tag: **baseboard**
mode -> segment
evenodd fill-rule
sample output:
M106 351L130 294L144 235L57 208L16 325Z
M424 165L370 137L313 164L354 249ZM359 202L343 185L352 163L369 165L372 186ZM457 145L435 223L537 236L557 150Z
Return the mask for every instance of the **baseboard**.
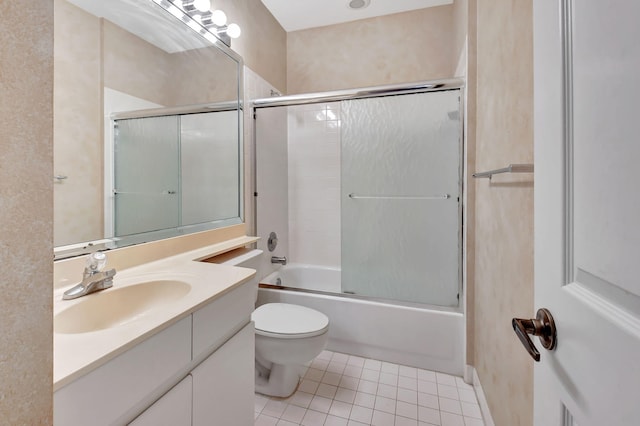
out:
M479 405L483 418L485 426L496 426L491 415L484 392L481 385L479 377L476 370L473 366L467 365L465 369L465 375L464 380L469 383L468 378L472 378L471 383L473 385Z

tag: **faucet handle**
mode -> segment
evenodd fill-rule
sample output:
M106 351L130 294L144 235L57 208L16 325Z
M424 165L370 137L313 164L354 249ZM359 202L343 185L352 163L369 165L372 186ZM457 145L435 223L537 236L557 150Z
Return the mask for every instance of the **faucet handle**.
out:
M85 271L90 273L94 273L99 272L105 267L107 262L106 255L102 252L96 252L91 254L90 254L86 261Z

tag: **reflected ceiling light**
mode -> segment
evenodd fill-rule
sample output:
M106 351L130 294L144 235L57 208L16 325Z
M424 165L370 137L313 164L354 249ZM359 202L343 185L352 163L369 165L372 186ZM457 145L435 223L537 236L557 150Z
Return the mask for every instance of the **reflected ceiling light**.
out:
M155 3L161 6L173 15L181 20L208 40L213 41L219 40L230 47L230 38L238 38L241 34L241 29L238 24L232 23L227 25L227 16L221 9L211 10L211 0L151 0Z
M348 3L348 7L352 9L361 9L365 8L370 5L370 0L350 0Z
M226 33L232 38L238 38L241 34L241 29L238 24L232 23L230 24L229 24L226 30Z
M214 10L212 13L212 23L218 26L222 26L226 25L227 21L227 17L225 13L221 10Z
M210 10L211 6L211 1L209 0L193 0L193 6L198 10L202 12L207 12Z

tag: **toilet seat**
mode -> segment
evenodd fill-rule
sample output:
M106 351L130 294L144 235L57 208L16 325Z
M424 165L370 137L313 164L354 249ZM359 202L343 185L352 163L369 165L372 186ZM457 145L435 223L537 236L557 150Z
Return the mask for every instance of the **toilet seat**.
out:
M328 330L329 320L327 316L320 312L303 306L281 303L268 303L257 308L252 314L251 319L254 321L256 334L264 336L286 339L312 337L320 335L324 333Z

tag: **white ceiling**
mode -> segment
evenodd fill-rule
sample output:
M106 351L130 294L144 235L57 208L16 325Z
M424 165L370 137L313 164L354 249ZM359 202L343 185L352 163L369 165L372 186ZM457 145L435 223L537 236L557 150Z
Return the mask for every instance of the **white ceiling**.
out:
M261 0L264 4L287 32L335 24L414 10L453 3L453 0L371 0L368 7L356 10L348 8L349 0Z

